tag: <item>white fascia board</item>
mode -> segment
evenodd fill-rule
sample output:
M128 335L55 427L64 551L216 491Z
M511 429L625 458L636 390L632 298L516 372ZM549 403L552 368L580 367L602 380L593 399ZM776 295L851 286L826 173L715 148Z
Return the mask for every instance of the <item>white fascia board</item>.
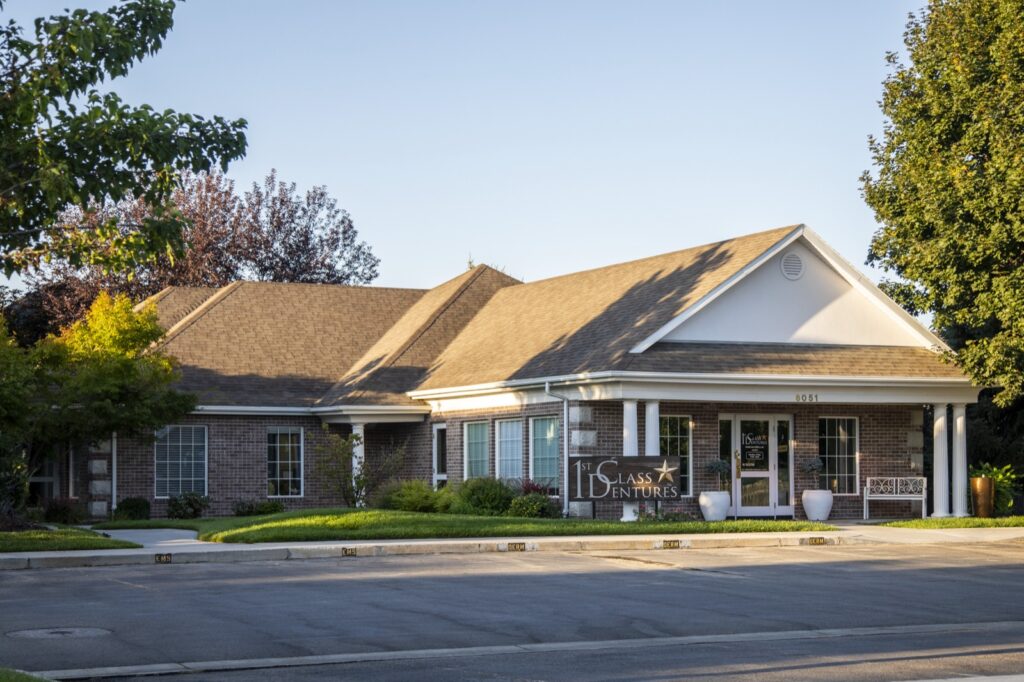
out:
M311 408L305 407L271 406L242 406L220 405L198 405L192 413L197 414L224 415L234 415L238 416L249 415L289 416L300 415L308 416L312 414Z
M749 263L681 313L646 338L631 349L630 353L642 353L662 339L679 326L760 267L764 263L802 236L807 229L805 225L800 224L779 241Z
M431 401L532 389L543 389L546 384L558 386L575 386L637 380L654 383L726 385L769 385L798 387L805 386L872 386L877 387L894 386L970 388L977 390L967 378L955 379L939 377L861 376L811 375L678 373L627 371L607 371L601 372L545 377L412 392L406 394L413 399Z
M430 412L429 406L378 406L372 405L312 407L198 405L192 414L235 416L296 416L345 417L358 418L361 422L392 421L413 421Z
M946 343L879 289L877 285L865 276L854 266L825 242L819 235L809 228L804 227L803 238L816 252L854 288L865 294L892 318L909 329L922 340L923 345L936 347L945 351L952 350Z

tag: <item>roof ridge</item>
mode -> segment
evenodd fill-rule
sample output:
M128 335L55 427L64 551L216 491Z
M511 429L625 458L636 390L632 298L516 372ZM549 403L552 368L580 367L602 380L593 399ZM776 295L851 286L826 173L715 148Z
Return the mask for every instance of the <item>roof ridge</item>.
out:
M142 300L133 307L133 311L137 313L142 311L148 304L155 304L167 296L175 287L175 285L168 285L156 293Z
M484 263L474 267L475 272L469 277L439 306L435 309L436 313L432 316L411 335L409 339L392 354L390 359L380 366L391 367L421 338L436 324L438 320L465 292L469 287L481 277L485 269L494 269Z
M527 286L588 273L592 273L600 271L653 260L676 254L707 248L760 236L773 232L780 232L784 230L792 231L805 226L803 223L797 223L740 235L727 239L703 244L636 259L614 263L563 274L523 283Z
M164 346L179 335L232 293L241 287L243 280L237 280L219 289L192 311L167 330L164 336L159 342L157 347Z

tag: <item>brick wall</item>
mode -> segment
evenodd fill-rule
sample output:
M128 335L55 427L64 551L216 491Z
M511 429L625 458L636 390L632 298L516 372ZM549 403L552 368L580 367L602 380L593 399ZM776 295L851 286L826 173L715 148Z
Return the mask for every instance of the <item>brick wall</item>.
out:
M178 421L178 425L202 425L207 427L208 458L207 479L207 493L211 501L209 515L229 515L236 501L244 499L267 500L267 428L273 426L303 427L304 457L303 465L304 485L302 497L276 497L289 509L337 505L341 501L316 474L319 461L317 446L325 443L320 420L313 417L266 417L193 415ZM153 517L165 516L167 500L154 498L154 444L137 439L118 438L118 499L129 497L142 497L151 501ZM331 427L341 434L350 432L349 426Z
M464 425L469 422L484 421L488 423L488 443L487 476L494 476L495 472L497 448L497 420L518 419L523 421L522 451L523 459L522 469L524 477L529 476L529 440L530 436L529 419L540 417L556 417L559 421L558 439L560 453L563 434L562 416L563 408L561 401L519 407L440 413L436 413L431 416L431 423L445 423L447 428L448 468L448 476L451 481L462 480L464 473L463 445ZM559 481L562 481L562 458L559 457ZM430 451L428 448L428 464Z
M911 471L911 459L921 460L920 413L908 406L726 404L664 402L660 406L661 415L686 415L692 418L692 495L678 502L662 503L662 509L699 515L696 497L702 490L717 490L717 479L703 470L706 462L719 456L719 414L791 414L794 419L794 452L796 517L804 516L798 500L803 489L813 486L813 477L800 471L800 463L818 455L818 416L846 416L859 418L860 482L869 476L919 475ZM298 426L304 429L304 496L296 498L280 498L288 508L337 505L340 501L316 474L318 465L317 445L323 442L320 420L312 417L248 417L192 415L179 423L207 426L208 439L208 489L212 515L231 514L234 502L240 499L267 499L266 432L268 426ZM405 456L398 477L432 481L432 424L446 423L449 481L463 478L463 426L470 421L488 422L488 475L495 475L498 419L523 419L523 473L529 475L529 418L556 417L559 423L559 444L563 436L561 401L520 407L436 413L426 421L408 424L369 424L365 431L365 452L368 464L385 451L404 446ZM603 455L622 454L622 401L570 402L570 455ZM154 443L120 437L118 444L118 499L140 496L152 501L154 517L166 514L166 500L154 500ZM909 516L921 513L911 502L872 502L873 516ZM859 517L862 512L862 498L855 496L835 496L833 518ZM75 459L82 476L79 495L83 500L104 500L103 495L88 496L88 461L110 460L102 455L83 453ZM606 518L619 518L622 504L610 502L597 504L596 515ZM638 408L638 439L642 455L645 427L643 402ZM349 426L336 426L337 433L349 433ZM560 456L559 482L562 476Z
M822 416L855 417L859 419L859 479L863 488L864 478L878 476L919 476L922 447L920 409L911 406L841 405L798 405L664 402L660 404L660 415L688 415L692 420L693 483L692 496L676 502L662 504L662 509L698 515L697 495L702 491L718 490L717 478L703 469L707 462L719 456L719 414L791 414L794 420L794 493L796 518L804 518L799 496L805 488L815 487L814 477L801 471L801 463L818 456L818 418ZM595 446L570 450L570 454L591 455L621 454L622 403L618 401L578 403L578 407L590 408L590 422L571 424L570 428L596 432ZM920 516L920 505L910 502L875 502L870 503L873 516ZM832 518L857 518L863 514L863 501L860 495L835 495ZM617 518L621 515L621 502L599 502L596 507L598 517ZM638 408L639 446L642 455L646 428L643 402ZM919 463L916 472L910 468L912 459Z

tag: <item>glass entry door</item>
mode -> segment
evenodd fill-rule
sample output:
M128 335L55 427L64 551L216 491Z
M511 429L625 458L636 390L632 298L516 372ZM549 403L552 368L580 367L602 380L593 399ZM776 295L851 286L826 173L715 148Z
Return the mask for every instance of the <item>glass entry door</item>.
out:
M737 415L732 419L733 467L733 484L732 497L735 515L743 516L789 516L793 514L792 487L792 475L791 418L787 415Z

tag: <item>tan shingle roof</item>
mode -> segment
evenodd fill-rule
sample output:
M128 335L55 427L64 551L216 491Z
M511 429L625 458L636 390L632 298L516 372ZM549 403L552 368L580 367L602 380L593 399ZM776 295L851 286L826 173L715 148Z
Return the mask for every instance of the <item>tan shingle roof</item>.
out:
M943 361L939 353L920 347L715 343L676 343L664 342L656 344L642 354L629 354L612 369L627 371L693 373L762 374L820 376L945 378L961 380L965 377L956 366Z
M140 309L147 305L153 304L157 306L158 322L165 329L169 329L194 310L211 296L219 290L215 287L183 287L173 286L166 288L142 302L137 308Z
M405 393L418 385L430 365L452 340L499 289L521 282L487 266L481 265L429 291L405 312L400 320L379 339L319 401L321 405L385 404L392 405L422 404L408 398Z
M639 260L501 289L435 362L420 389L441 388L614 369L635 345L642 341L796 229L794 225L729 240Z
M198 393L200 405L310 406L336 381L340 368L350 367L425 293L421 290L302 284L236 282L217 291L170 329L161 347L179 361L182 375L180 388Z

